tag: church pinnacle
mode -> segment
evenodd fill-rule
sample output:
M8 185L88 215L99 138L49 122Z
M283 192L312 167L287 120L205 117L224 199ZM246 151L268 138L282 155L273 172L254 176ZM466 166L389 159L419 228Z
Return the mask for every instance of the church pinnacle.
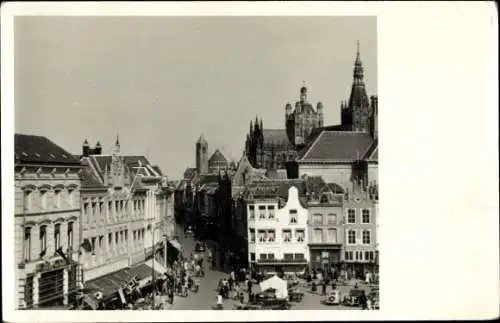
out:
M364 74L364 70L362 62L360 56L360 48L359 39L357 42L357 49L353 76L354 78L354 82L359 84L363 83Z

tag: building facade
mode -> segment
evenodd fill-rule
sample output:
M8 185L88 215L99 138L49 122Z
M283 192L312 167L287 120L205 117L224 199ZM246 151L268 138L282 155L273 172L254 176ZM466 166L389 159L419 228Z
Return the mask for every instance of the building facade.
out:
M28 309L66 306L74 303L79 281L78 256L80 236L80 190L81 184L80 175L81 165L72 155L45 137L15 134L15 260L17 265L16 276L16 293L15 298L16 308Z
M342 251L344 243L343 224L342 218L343 210L344 190L338 185L333 183L329 184L325 183L321 177L308 177L306 180L309 196L307 205L309 212L308 228L309 232L309 238L308 242L310 251L310 268L316 270L321 269L326 272L335 269L340 269L342 258Z
M259 195L258 190L247 198L248 228L248 257L250 265L256 271L264 273L275 273L279 272L290 273L304 272L309 262L308 235L307 225L308 217L308 212L299 199L299 190L293 184L288 189L286 202L282 206L279 198L272 198L266 194Z
M168 232L174 230L166 224L168 211L173 218L173 195L163 188L166 181L158 167L152 166L144 156L125 156L121 154L118 137L110 155L102 154L99 144L92 150L85 140L80 158L83 166L82 213L82 249L80 258L83 268L83 280L87 288L102 292L104 297L116 294L118 287L110 288L107 282L110 278L125 284L123 272L135 272L146 278L153 273L144 262L153 256L153 249L157 260L161 259L161 263L166 262L165 245Z
M343 251L343 260L351 274L363 278L366 271L373 272L378 270L378 252L377 233L378 189L375 183L364 183L361 181L353 181L351 190L347 190L346 197L343 204L344 227L345 242Z

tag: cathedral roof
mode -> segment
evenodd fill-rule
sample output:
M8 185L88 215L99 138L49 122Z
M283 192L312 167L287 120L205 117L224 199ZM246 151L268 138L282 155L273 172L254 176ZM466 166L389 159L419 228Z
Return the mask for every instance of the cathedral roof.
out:
M209 164L213 163L222 162L228 162L227 158L224 155L220 150L221 149L216 149L216 150L213 154L209 159L208 162Z
M263 134L264 142L266 143L279 144L284 142L289 144L289 140L285 129L263 129Z
M15 156L15 162L36 163L61 164L75 165L76 166L80 165L80 161L74 158L74 156L44 136L40 136L19 134L15 134L14 142Z
M345 131L323 131L316 139L308 144L299 154L298 160L299 162L304 161L312 162L316 161L320 162L337 161L345 161L347 162L359 159L363 159L373 142L373 140L369 133Z

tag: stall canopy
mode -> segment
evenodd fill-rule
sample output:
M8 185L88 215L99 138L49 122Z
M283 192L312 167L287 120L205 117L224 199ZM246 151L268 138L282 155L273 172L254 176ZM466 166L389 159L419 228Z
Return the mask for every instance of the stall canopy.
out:
M181 251L181 247L182 248L180 243L175 239L171 239L167 241L169 242L169 243L178 250Z
M260 288L264 291L271 288L276 290L276 297L279 299L284 299L288 297L288 292L287 281L284 280L280 278L276 275L274 275L274 276L260 283Z

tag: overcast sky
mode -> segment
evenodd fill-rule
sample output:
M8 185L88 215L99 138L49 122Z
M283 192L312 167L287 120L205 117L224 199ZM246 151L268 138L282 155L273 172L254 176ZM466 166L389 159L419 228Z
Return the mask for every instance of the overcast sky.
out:
M44 135L72 153L79 154L84 138L92 145L100 140L104 153L109 152L118 133L123 153L147 155L152 163L158 164L171 179L180 179L186 166L195 166L195 143L202 132L208 141L210 154L219 147L230 157L237 160L241 157L250 120L260 115L265 128L284 128L285 103L297 101L303 80L308 88L309 100L315 105L319 100L324 104L325 126L340 122L339 102L349 97L357 40L360 41L361 57L365 67L365 80L369 95L377 93L377 42L376 18L368 17L17 17L15 21L15 132Z

